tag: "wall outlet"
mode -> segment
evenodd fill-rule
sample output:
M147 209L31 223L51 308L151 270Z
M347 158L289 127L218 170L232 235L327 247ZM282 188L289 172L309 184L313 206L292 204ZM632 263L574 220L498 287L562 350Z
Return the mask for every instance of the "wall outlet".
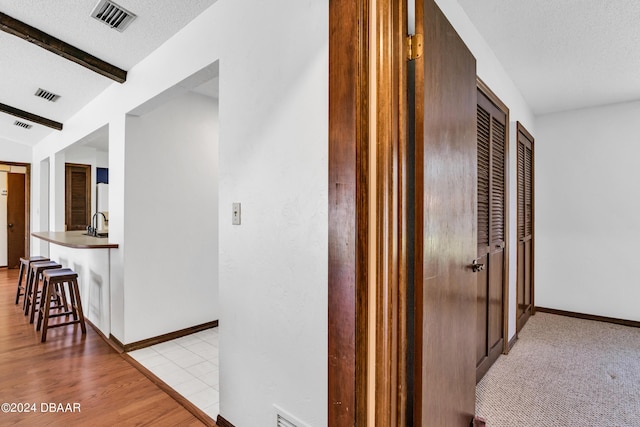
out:
M241 223L241 203L237 202L232 204L232 224L235 225L240 225Z

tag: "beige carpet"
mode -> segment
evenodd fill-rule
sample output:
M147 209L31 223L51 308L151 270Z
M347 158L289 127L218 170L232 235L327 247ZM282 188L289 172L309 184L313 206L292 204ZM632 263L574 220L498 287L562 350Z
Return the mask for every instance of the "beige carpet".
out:
M500 357L478 385L476 391L476 413L487 420L487 427L551 427L574 426L640 427L640 329L543 313L532 316L519 335L519 339L509 355Z

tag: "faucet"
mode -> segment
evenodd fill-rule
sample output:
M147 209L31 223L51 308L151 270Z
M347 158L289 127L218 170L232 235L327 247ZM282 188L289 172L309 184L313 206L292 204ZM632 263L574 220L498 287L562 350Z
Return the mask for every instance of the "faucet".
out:
M91 236L97 237L97 216L98 214L102 215L103 218L106 223L107 219L103 212L96 212L92 217L91 224L90 228L89 226L88 234L93 235Z

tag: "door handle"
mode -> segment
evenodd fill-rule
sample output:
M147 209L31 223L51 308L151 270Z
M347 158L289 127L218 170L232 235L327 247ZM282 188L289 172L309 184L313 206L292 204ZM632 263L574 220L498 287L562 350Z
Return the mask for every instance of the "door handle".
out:
M9 223L8 226L9 228L13 228L14 225L11 223Z
M485 266L485 264L481 263L478 262L478 259L474 260L473 261L471 267L474 273L484 270Z

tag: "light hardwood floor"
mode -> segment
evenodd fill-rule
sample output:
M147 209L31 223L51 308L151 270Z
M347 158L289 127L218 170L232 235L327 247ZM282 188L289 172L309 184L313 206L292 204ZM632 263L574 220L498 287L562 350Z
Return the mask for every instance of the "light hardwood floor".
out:
M171 426L200 426L204 424L136 369L106 343L92 328L88 326L86 336L82 335L78 325L49 329L46 343L41 344L39 335L22 312L22 296L19 305L14 305L18 271L4 268L0 270L0 403L2 407L0 414L0 425L65 425L119 426L138 425ZM67 408L73 409L75 404L79 404L80 412L51 412L51 404L55 404L54 409ZM8 409L24 410L27 405L30 412L5 412L7 404L16 404Z

